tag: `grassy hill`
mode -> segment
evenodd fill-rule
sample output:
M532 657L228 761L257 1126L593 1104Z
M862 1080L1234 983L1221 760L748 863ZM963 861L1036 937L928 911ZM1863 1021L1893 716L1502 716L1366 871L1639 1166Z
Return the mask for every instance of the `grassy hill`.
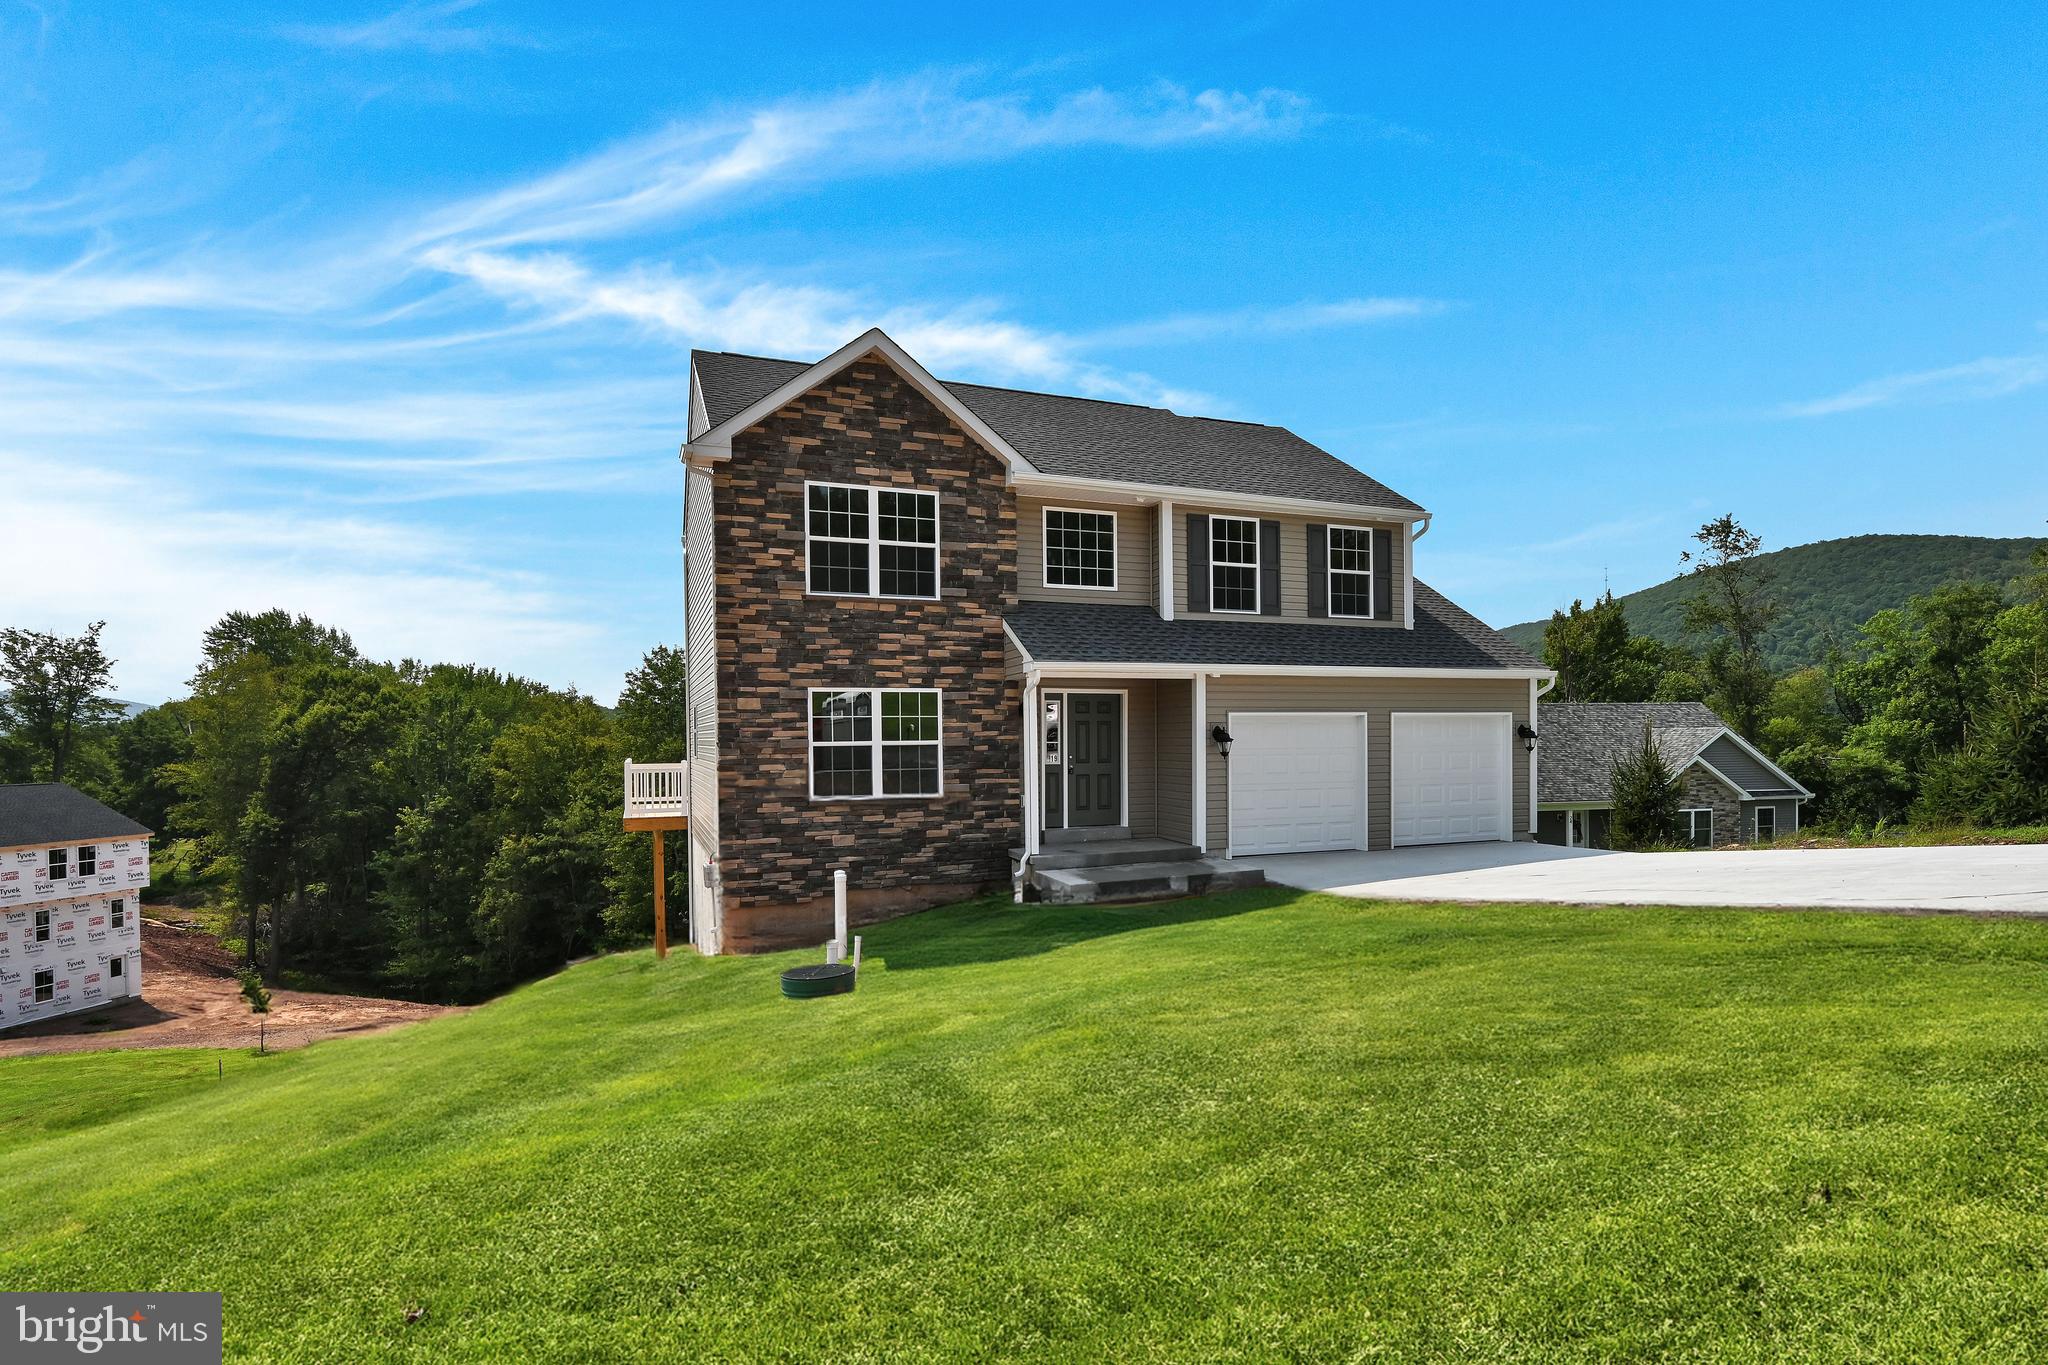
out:
M858 995L799 1005L776 996L777 960L604 957L461 1016L287 1054L109 1053L0 1062L0 1281L13 1288L222 1289L230 1360L1169 1359L2038 1359L2048 1352L2048 1206L2048 1082L2040 1001L2048 925L1958 918L1367 904L1269 889L1160 907L1076 910L974 903L874 928Z
M1946 582L1978 579L2002 584L2027 571L2029 557L2039 539L1917 535L1872 535L1818 542L1773 552L1759 558L1772 572L1777 593L1787 610L1765 641L1770 664L1779 671L1821 661L1831 637L1846 646L1854 641L1857 629L1868 617ZM1683 643L1682 617L1685 603L1697 589L1688 577L1682 577L1621 597L1632 631L1672 643ZM1540 653L1545 620L1505 627L1505 635Z

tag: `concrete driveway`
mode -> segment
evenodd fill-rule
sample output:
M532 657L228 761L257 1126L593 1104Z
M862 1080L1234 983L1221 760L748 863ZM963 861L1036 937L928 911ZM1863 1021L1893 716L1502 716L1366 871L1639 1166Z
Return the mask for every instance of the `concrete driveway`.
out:
M1530 843L1471 843L1407 848L1388 851L1292 854L1238 860L1261 867L1271 882L1341 895L1392 900L1850 909L2048 915L2048 845L1634 853L1562 848Z

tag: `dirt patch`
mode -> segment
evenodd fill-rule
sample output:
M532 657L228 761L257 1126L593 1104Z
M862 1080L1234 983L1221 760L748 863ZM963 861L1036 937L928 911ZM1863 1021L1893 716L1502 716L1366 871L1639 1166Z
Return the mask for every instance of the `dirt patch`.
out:
M142 997L106 1009L86 1011L25 1026L0 1035L0 1057L125 1048L192 1047L215 1048L255 1047L258 1039L258 1017L250 1014L235 975L236 960L208 933L145 917L142 922ZM294 1048L328 1037L369 1032L456 1012L461 1008L386 999L275 989L264 1030L270 1048Z

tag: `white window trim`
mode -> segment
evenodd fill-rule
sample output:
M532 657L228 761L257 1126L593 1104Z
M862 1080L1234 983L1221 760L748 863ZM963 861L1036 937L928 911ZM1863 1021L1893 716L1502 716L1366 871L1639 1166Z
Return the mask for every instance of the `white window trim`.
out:
M32 976L33 1004L54 1002L55 979L54 968L47 967L35 969ZM51 992L47 997L42 994L46 988L42 978L49 977L47 989Z
M811 687L806 689L803 723L806 746L807 789L811 802L822 803L878 801L932 801L945 795L944 693L942 689L927 687ZM883 793L883 753L881 695L891 693L931 693L937 700L938 787L934 793ZM871 738L865 741L817 741L813 736L814 696L820 693L866 692L871 698ZM868 747L871 752L871 793L867 795L819 795L815 789L816 770L812 755L817 747L857 748Z
M97 876L98 872L98 844L77 846L73 862L73 877ZM93 870L87 871L83 866L89 859L93 864Z
M117 977L125 979L125 959L123 955L117 954L109 957L107 965L109 979Z
M859 597L884 600L939 601L942 592L943 536L940 524L941 506L936 490L888 484L872 485L806 480L802 508L805 548L802 580L806 596L826 598ZM865 492L868 497L868 590L864 592L824 592L811 589L809 575L813 541L818 538L830 543L859 544L857 538L812 536L809 501L811 488L833 488ZM932 500L935 541L929 544L882 539L878 494L883 492L924 496ZM928 596L879 592L882 551L884 546L931 549L934 556L934 592Z
M1071 791L1066 756L1069 750L1071 709L1066 700L1074 695L1113 695L1120 698L1119 726L1120 754L1119 758L1120 778L1118 827L1129 828L1131 774L1129 760L1130 708L1128 689L1116 688L1056 687L1046 689L1046 699L1057 697L1061 702L1061 731L1056 764L1049 761L1043 765L1048 771L1058 768L1054 780L1060 784L1060 822L1056 825L1044 823L1044 829L1069 829ZM1036 817L1042 824L1045 819L1042 801ZM1043 709L1041 705L1040 718L1042 723Z
M124 928L126 924L126 897L115 897L109 901L110 928Z
M1041 541L1042 587L1067 590L1112 592L1118 589L1120 578L1120 528L1118 514L1115 510L1084 507L1046 505L1041 512ZM1055 512L1107 517L1110 521L1111 576L1108 585L1059 583L1051 581L1050 516Z
M53 848L48 851L45 862L46 875L50 881L68 880L75 875L69 848Z
M1262 611L1262 526L1259 518L1211 513L1209 520L1209 610L1216 614L1240 614L1259 615ZM1253 606L1249 609L1225 609L1218 605L1217 580L1218 567L1247 567L1238 561L1219 562L1216 555L1218 523L1225 521L1244 522L1252 527L1251 545L1253 557L1249 565L1253 573Z
M30 928L31 942L44 942L51 940L53 929L53 912L47 908L40 908L35 911Z
M1752 841L1760 841L1764 838L1761 828L1763 815L1770 814L1772 827L1771 839L1775 839L1778 833L1777 810L1775 804L1759 804L1752 810Z
M1343 524L1327 524L1325 529L1325 602L1330 618L1372 620L1376 619L1375 607L1377 569L1373 527ZM1361 614L1336 611L1336 574L1341 571L1334 566L1334 533L1340 530L1362 533L1365 540L1367 590L1366 595L1367 611ZM1345 570L1343 572L1355 575L1357 571Z
M1681 818L1687 818L1688 847L1712 847L1714 838L1713 827L1713 807L1692 807L1680 809ZM1688 817L1703 814L1707 817L1706 821L1707 843L1702 845L1692 842L1695 831L1696 823Z

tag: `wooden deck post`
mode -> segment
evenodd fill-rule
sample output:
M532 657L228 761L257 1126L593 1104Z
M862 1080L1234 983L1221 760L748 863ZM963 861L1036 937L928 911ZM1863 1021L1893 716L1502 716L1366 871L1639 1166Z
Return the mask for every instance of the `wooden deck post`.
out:
M653 847L654 902L654 939L657 959L665 958L668 950L667 941L665 867L665 836L663 830L652 831Z

